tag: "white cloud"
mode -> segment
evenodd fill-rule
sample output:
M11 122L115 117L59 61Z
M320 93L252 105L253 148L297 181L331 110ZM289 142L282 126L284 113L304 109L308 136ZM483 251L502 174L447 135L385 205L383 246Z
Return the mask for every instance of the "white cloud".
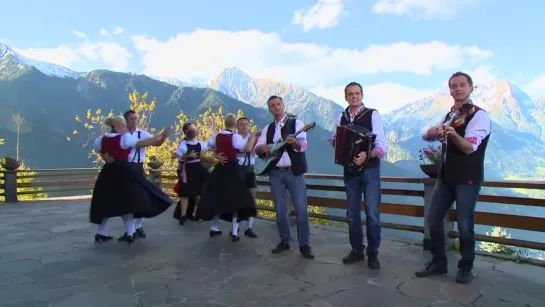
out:
M363 50L337 48L307 43L291 43L283 42L277 33L265 33L255 30L234 32L215 30L198 30L192 33L182 33L166 41L161 41L141 35L132 37L136 49L142 53L142 63L146 74L176 78L190 81L196 79L212 80L226 67L236 66L255 77L264 77L292 82L298 85L313 87L321 84L326 85L343 82L348 78L353 78L380 73L406 72L421 75L429 75L435 71L451 71L465 64L471 64L491 56L493 52L473 46L467 47L447 44L436 41L418 44L403 42L386 45L376 45Z
M15 51L26 57L38 60L55 64L67 67L78 60L78 54L68 45L61 45L54 48L41 48L15 49Z
M129 61L133 56L129 51L120 45L116 43L110 42L101 42L91 43L85 42L79 46L77 50L79 54L83 55L87 58L93 60L100 59L103 63L107 65L114 70L119 71L124 71L128 68Z
M408 103L413 102L417 100L433 94L436 90L428 89L430 90L416 89L408 86L387 82L367 86L363 85L364 103L368 106L377 109L380 113L385 114L401 107ZM312 89L311 91L318 95L332 100L343 106L347 106L344 96L344 85L340 86L337 86L325 88L321 87Z
M373 13L377 14L404 15L408 15L413 17L436 18L452 18L461 10L467 7L475 7L480 4L480 0L377 0L372 9Z
M103 36L116 35L122 34L124 31L124 29L123 28L118 26L114 26L112 32L110 32L104 28L101 28L100 31L100 35Z
M545 75L541 75L534 78L526 87L526 89L531 96L534 97L538 96L545 95Z
M116 35L118 34L122 34L124 31L124 29L122 27L116 26L115 25L113 33Z
M483 66L479 66L473 71L468 72L468 73L472 78L474 82L474 84L488 84L492 82L499 80L493 72L492 73L493 67L484 65Z
M133 56L130 52L119 44L114 42L107 42L103 41L91 42L87 39L87 34L73 30L73 34L84 40L82 42L74 44L66 44L53 48L39 48L17 49L16 51L23 55L33 59L56 64L70 68L74 64L85 59L96 61L101 61L107 68L119 71L125 71L128 67L129 61Z
M86 39L87 37L85 33L73 30L72 33L76 36L80 38Z
M294 13L292 23L296 25L302 25L304 30L307 31L313 28L317 28L321 29L333 27L338 25L344 7L343 0L318 0L317 3L307 10L299 10Z

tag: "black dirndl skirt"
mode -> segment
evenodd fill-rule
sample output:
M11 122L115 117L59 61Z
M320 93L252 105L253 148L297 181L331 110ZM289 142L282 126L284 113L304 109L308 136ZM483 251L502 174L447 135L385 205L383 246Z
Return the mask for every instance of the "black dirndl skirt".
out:
M188 197L188 200L186 214L188 216L192 216L194 212L196 205L196 197ZM182 216L181 213L181 201L178 201L174 211L173 214L173 218L177 220L180 220ZM177 170L177 174L179 178L181 175L181 170Z
M210 220L215 216L220 216L220 219L231 222L233 217L233 213L237 213L238 221L246 220L250 217L255 217L257 212L256 203L252 195L240 173L238 161L234 160L223 165L216 165L210 174L203 189L197 210L198 217L206 221Z
M90 222L96 224L100 224L104 218L119 217L128 214L133 214L135 218L151 218L159 215L165 211L175 202L159 188L148 180L141 171L135 170L134 166L129 161L116 161L104 165L99 173L94 188L90 208Z
M185 169L187 182L182 182L179 196L186 198L193 197L197 197L201 195L201 192L209 174L208 170L199 162L193 163L185 163Z

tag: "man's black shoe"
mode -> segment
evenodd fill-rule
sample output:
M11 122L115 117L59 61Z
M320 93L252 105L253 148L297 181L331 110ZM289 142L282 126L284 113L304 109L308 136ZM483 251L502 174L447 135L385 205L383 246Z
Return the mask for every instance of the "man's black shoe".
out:
M365 255L352 251L351 250L350 254L342 259L343 264L351 264L357 262L362 261L365 259Z
M280 242L272 251L273 254L277 254L281 253L290 249L290 245L289 244L284 242Z
M432 261L432 262L427 263L425 269L421 271L415 273L416 278L417 277L425 277L437 275L443 275L447 273L448 271L446 267L446 265L441 265L436 263Z

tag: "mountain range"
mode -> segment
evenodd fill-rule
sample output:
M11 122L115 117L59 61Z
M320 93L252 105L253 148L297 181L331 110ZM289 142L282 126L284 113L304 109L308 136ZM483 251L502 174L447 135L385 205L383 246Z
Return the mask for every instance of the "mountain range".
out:
M84 153L88 150L66 142L65 138L76 126L74 115L98 108L120 112L127 108L127 94L134 89L142 93L146 92L158 101L153 124L158 127L172 122L180 110L190 116L196 116L209 107L224 106L227 112L235 112L240 108L261 127L271 120L265 105L267 98L272 95L278 95L284 98L289 112L296 114L305 122L316 121L319 127L310 133L309 164L312 172L331 173L340 173L340 168L332 164L332 148L325 142L334 127L334 118L344 109L331 100L319 96L303 88L284 82L265 79L255 79L235 67L228 68L207 85L194 85L178 79L99 70L82 73L74 72L67 68L26 58L0 42L0 136L6 138L8 144L0 148L2 154L12 154L13 148L14 127L10 120L13 113L20 113L25 119L21 139L23 156L26 162L36 167L82 166L89 162ZM532 99L517 86L507 81L498 81L489 84L477 85L472 96L475 103L488 111L493 122L492 135L486 159L486 179L544 179L545 172L545 98ZM383 176L419 176L418 150L426 146L420 137L425 128L437 121L453 104L446 88L439 90L433 95L406 105L401 108L383 115L384 127L389 143L387 162L383 167Z

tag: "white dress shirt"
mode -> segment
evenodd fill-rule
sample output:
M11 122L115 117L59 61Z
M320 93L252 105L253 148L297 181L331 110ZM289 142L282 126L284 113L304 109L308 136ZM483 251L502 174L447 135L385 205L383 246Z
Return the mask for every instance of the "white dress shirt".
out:
M120 141L120 146L124 149L134 148L134 147L138 141L137 139L131 137L129 133L126 133L121 136ZM101 143L102 139L104 136L111 137L118 135L117 133L107 133L96 138L94 143L93 145L93 149L98 152L100 152L101 148Z
M142 163L145 162L146 155L145 152L145 147L143 147L136 149L137 148L132 148L129 154L128 162L138 163ZM128 132L129 137L134 140L135 145L139 140L150 138L154 136L149 133L149 132L137 128L133 133ZM140 132L140 138L138 138L138 132ZM140 154L137 153L139 152Z
M207 143L208 149L213 150L217 149L216 144L216 136L219 134L231 134L232 136L232 145L235 149L239 150L243 150L246 144L246 142L242 136L238 134L232 134L234 133L228 130L227 130L222 131L222 132L215 134L209 139Z
M285 125L286 114L282 119L278 121L275 120L275 130L272 141L275 142L282 139L281 132L282 127ZM292 164L287 151L284 151L283 155L276 165L278 167L290 167ZM297 142L301 143L301 150L298 152L305 152L308 146L306 136L306 132L302 131L296 138ZM269 125L268 125L263 129L259 138L256 143L256 147L262 145L266 145L267 138L266 138ZM304 127L303 121L296 119L296 125L295 130L298 131Z
M373 110L371 116L372 131L376 136L374 144L374 148L378 153L378 158L382 159L386 155L387 149L387 141L384 133L383 124L381 116L377 110ZM344 111L337 116L336 121L336 126L340 126L342 117L344 113ZM336 135L336 130L334 130L331 139L330 137L330 142L334 143ZM354 119L354 116L349 112L348 113L351 123ZM357 115L364 106L362 105L356 114Z
M180 158L189 151L187 145L193 145L200 144L201 150L201 152L208 150L207 144L198 140L194 139L192 140L182 140L179 145L177 149L176 148L175 153L180 160L180 162L184 160Z
M473 147L473 151L477 151L478 147L482 142L491 132L491 122L489 116L487 112L479 108L475 113L469 122L466 128L465 133L463 137L472 143ZM441 127L450 113L449 113L444 116L437 123L434 127ZM436 139L426 139L427 133L423 134L423 139L430 142L439 141Z
M245 165L247 166L256 164L255 163L255 151L250 152L250 153L239 150L239 152L237 152L237 158L239 162L240 165ZM250 134L247 134L247 136L242 138L245 142L245 146L250 138Z

